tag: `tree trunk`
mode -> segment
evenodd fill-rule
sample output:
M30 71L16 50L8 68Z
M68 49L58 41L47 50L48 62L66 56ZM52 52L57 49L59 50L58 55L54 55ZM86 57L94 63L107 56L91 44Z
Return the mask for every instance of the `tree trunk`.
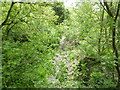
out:
M112 43L113 51L116 57L115 62L116 60L115 65L116 63L116 68L118 75L118 82L116 87L120 87L120 75L119 64L118 59L119 55L118 57L118 51L116 47L116 28L114 24L112 32Z

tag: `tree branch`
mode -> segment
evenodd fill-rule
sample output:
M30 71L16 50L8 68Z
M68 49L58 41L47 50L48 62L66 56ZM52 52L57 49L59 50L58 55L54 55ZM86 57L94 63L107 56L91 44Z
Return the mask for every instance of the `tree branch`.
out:
M15 22L7 31L7 37L8 37L10 30L19 22Z
M117 11L114 21L115 23L119 14L120 6L120 1L119 1L117 9Z
M100 0L99 1L104 10L108 13L108 12Z
M107 2L104 1L104 5L106 6L107 12L109 15L109 16L114 17L110 10L109 6L108 6Z
M2 23L0 26L0 28L4 25L5 25L8 19L13 6L15 3L13 1L8 12L6 18Z

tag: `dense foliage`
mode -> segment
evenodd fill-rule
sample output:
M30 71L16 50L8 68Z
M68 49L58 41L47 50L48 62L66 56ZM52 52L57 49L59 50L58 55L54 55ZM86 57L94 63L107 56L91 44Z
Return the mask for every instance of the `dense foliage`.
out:
M120 6L120 2L97 2L99 3L93 2L78 2L75 8L66 8L62 2L38 2L34 3L30 2L2 2L1 4L2 16L0 28L2 31L2 87L5 88L103 88L120 87L120 41L119 43L120 37L120 11L119 13Z

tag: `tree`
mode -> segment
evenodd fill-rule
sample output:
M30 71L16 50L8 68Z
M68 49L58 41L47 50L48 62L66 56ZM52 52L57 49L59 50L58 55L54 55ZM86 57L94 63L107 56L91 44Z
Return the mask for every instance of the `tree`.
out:
M59 16L59 17L55 23L57 25L61 23L68 18L69 14L68 8L67 10L63 5L63 2L54 2L53 9L55 12L55 14Z
M103 4L104 3L103 5L101 1L100 3L103 7L104 9L107 13L112 20L113 18L113 24L111 28L112 34L112 44L114 55L116 56L115 61L116 61L115 65L116 63L116 68L118 75L118 83L116 87L120 87L120 75L119 62L119 56L118 51L119 53L116 43L117 39L116 41L116 34L117 36L116 31L116 25L117 19L119 15L120 7L120 0L117 4L117 6L116 11L114 6L111 1L110 5L108 5L108 3L104 0ZM113 8L116 12L115 13L111 12L113 11Z

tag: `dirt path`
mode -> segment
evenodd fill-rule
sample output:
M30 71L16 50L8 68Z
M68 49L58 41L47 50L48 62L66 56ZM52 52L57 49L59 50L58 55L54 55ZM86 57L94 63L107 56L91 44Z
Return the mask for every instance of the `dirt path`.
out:
M55 75L58 75L64 72L62 71L64 67L65 69L66 67L67 75L67 81L69 81L73 80L74 76L73 75L74 71L74 67L78 64L78 60L77 59L73 60L71 60L68 58L71 53L81 52L79 51L81 50L73 50L67 51L63 50L64 46L66 46L65 43L65 38L67 37L63 36L60 41L60 46L59 47L60 53L56 53L56 56L54 58L54 64L56 67L56 71ZM59 82L59 78L57 79L53 76L52 76L49 78L52 83L54 84L58 82Z

